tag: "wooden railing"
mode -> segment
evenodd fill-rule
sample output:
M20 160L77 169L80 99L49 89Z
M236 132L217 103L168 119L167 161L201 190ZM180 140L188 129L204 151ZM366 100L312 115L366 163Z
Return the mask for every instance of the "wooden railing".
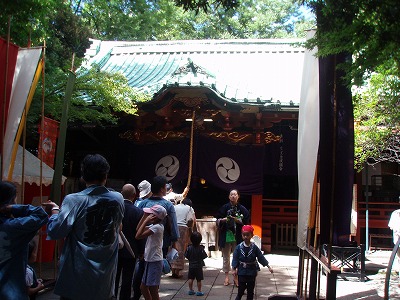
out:
M297 247L297 224L276 224L275 227L275 247L278 249L292 249Z
M262 214L263 224L262 229L262 240L263 248L269 253L274 246L276 249L291 248L296 248L297 238L298 200L288 199L263 199Z
M367 238L369 241L369 250L374 249L389 249L393 246L391 240L392 232L388 225L392 212L397 209L400 209L400 203L396 202L380 201L376 198L371 201L368 201L368 225L369 235ZM358 202L357 229L356 241L361 244L361 240L365 240L366 215L367 203L365 202Z
M267 220L269 222L276 224L297 224L298 206L298 200L288 199L263 199L263 220Z
M291 224L297 224L298 218L298 200L288 199L263 199L263 227L262 225L263 235L262 239L263 245L269 249L273 246L280 248L290 245L294 245L294 234L286 234L286 229L293 232L290 228ZM396 202L380 201L376 198L368 202L368 222L370 233L374 234L375 230L386 235L391 234L391 230L388 227L388 223L392 212L397 209L400 209L400 203ZM358 202L357 227L357 241L361 243L361 230L364 230L366 225L366 202Z
M392 212L397 209L400 209L400 203L394 202L386 202L368 201L368 214L369 228L388 228L388 223ZM358 227L366 227L366 202L358 202Z

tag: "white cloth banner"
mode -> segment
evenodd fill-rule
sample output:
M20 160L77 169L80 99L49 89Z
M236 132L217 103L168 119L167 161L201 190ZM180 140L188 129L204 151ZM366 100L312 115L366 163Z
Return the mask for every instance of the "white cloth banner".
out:
M3 174L4 178L7 178L8 171L10 164L12 147L15 139L18 128L20 124L22 115L37 67L42 52L42 48L21 48L18 52L17 60L14 75L9 107L6 128L4 139L3 152L4 163L3 166Z
M315 57L316 49L310 51L306 51L304 61L300 101L298 126L298 182L299 186L298 217L298 232L297 243L298 247L304 250L306 246L307 232L314 179L317 162L317 158L319 145L319 69L318 58ZM309 31L306 39L312 38L316 31Z

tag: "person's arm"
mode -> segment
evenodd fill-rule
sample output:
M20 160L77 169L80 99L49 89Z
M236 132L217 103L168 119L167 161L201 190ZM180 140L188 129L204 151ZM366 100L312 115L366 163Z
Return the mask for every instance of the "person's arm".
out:
M142 223L145 222L146 219L149 214L150 213L144 213L141 218L136 228L136 231L138 231Z
M189 187L187 185L184 189L183 193L182 194L183 198L187 198L186 197L189 191Z
M48 202L43 202L42 205L43 206L45 210L48 215L58 214L60 210L60 207L55 203L50 200L46 201Z
M37 281L38 285L34 288L28 287L28 296L34 295L35 294L41 290L45 288L45 287L41 279L38 279Z
M202 247L202 258L204 259L208 257L208 255L205 251L204 246L200 246Z
M9 217L14 216L11 220L13 225L13 230L21 232L33 232L38 231L41 227L47 223L48 217L45 211L40 207L30 205L26 205L13 204L0 207L0 213Z
M256 254L258 262L262 264L265 268L265 266L268 267L269 271L272 273L273 273L273 269L270 266L268 261L262 253L260 249L255 245L253 246L256 247Z
M192 207L189 206L189 207L186 217L187 223L187 227L192 228L193 228L195 216Z
M250 223L250 214L248 210L242 205L241 206L241 210L240 210L243 215L243 217L241 221L243 222L240 222L244 225L249 225Z
M216 215L215 216L218 228L221 224L222 223L226 223L227 219L226 214L227 216L227 206L225 205L223 205L218 211Z
M138 239L142 239L146 238L154 233L150 228L146 227L148 223L149 224L154 223L157 219L157 217L156 216L152 214L148 214L146 217L145 215L141 218L145 220L144 221L139 223L140 226L136 233L135 238Z
M61 207L58 207L58 205L51 201L42 204L50 215L47 226L47 230L48 238L52 240L58 240L66 237L72 229L75 221L76 214L75 210L77 210L81 202L80 199L72 198L67 195L64 200Z
M185 249L184 257L188 259L188 261L190 257L191 247L190 245L189 247L187 247L186 251Z

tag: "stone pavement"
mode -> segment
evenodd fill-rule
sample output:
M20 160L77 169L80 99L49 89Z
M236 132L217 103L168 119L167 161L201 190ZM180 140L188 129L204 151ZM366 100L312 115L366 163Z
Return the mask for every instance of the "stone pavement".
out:
M220 269L222 265L222 259L218 257L216 258L207 258L205 261L204 273L205 277L202 290L206 294L203 296L190 296L187 294L188 290L187 279L187 265L182 279L177 279L173 278L169 275L164 275L162 279L159 292L161 300L175 300L196 299L219 300L234 300L237 293L237 288L232 285L228 286L223 286L224 278L224 274ZM266 257L275 271L272 275L267 268L262 267L257 278L255 294L255 300L268 299L271 295L288 296L295 297L297 285L298 267L298 256L296 251L288 251L277 254L267 254ZM383 299L385 275L391 252L389 251L376 251L366 255L366 267L368 279L366 282L360 282L356 277L338 278L337 283L337 299L347 300L364 299L372 300L379 299ZM390 294L390 299L400 299L398 284L398 276L393 272L391 277ZM37 297L37 300L56 300L60 299L49 290ZM321 275L320 280L321 284L320 295L321 299L325 298L326 277ZM44 263L42 266L42 278L46 273L46 267ZM47 270L49 275L52 271ZM193 286L196 287L195 281Z

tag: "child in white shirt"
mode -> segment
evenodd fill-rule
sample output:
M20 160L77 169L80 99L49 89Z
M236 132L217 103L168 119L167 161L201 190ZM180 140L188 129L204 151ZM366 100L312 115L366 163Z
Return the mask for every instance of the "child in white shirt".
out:
M136 235L136 239L142 239L147 238L144 254L145 265L145 269L142 280L141 289L142 294L146 300L158 300L159 296L158 291L161 278L163 262L163 255L162 251L164 228L162 224L163 219L166 217L167 213L166 209L160 205L155 205L149 208L143 208L144 214L138 225L138 229Z

